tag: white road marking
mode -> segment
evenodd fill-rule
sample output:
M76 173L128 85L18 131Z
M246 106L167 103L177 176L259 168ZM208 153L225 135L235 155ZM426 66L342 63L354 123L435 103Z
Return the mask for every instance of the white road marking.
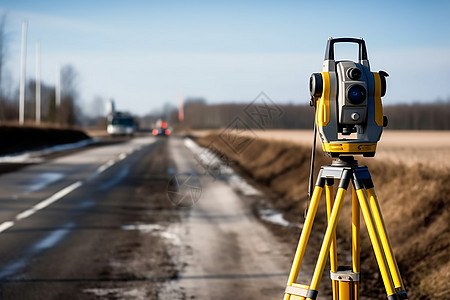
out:
M32 215L36 212L46 207L60 199L76 189L82 185L82 181L77 181L71 185L61 190L48 198L37 204L31 208L17 215L16 218L17 220L21 220L26 218Z
M124 179L128 174L130 170L130 165L126 165L119 171L116 176L100 185L99 189L105 191L103 190L108 190L115 185Z
M90 181L109 168L115 164L117 162L114 160L109 160L109 161L97 168L97 170L87 178L87 181Z
M14 225L14 222L10 221L7 221L0 224L0 232L2 232L6 230Z
M29 209L25 211L24 211L16 216L16 220L21 220L26 218L30 216L36 212L38 210L34 210L32 207L31 209Z
M103 172L107 169L113 165L114 165L115 161L113 160L109 160L108 162L104 164L99 167L98 167L96 176L97 175Z

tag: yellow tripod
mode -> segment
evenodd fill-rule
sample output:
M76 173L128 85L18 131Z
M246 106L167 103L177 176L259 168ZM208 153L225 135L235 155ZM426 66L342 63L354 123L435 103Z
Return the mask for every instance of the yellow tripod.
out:
M360 210L362 212L387 294L388 300L408 299L386 230L370 174L367 166L359 166L352 156L345 156L333 161L332 165L322 167L318 176L298 245L284 295L284 300L294 300L317 299L318 289L329 252L331 270L330 275L332 282L333 300L354 300L359 299L360 263ZM309 286L296 283L301 265L321 196L325 187L328 223L311 282ZM346 267L337 266L336 236L335 235L337 222L339 217L344 197L351 180L353 186L352 209L352 266ZM335 179L340 180L335 199L333 201L333 188Z

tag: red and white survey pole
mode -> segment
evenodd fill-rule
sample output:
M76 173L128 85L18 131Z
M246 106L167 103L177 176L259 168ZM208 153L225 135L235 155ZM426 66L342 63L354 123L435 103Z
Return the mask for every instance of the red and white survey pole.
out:
M179 93L179 102L178 119L179 121L183 121L184 119L184 107L183 98L181 93Z

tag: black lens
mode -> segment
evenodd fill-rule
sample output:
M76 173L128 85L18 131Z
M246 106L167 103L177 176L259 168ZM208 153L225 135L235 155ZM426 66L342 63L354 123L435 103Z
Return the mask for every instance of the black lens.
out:
M366 97L366 91L364 87L360 85L354 85L350 87L347 92L347 97L351 104L358 105L364 102Z
M348 74L347 72L349 78L353 80L358 80L361 76L361 71L357 68L351 68L347 70Z

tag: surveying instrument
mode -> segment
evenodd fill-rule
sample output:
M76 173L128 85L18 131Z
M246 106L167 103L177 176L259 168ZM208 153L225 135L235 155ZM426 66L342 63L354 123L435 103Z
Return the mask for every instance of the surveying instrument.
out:
M362 155L366 157L373 157L383 129L387 124L387 119L383 115L381 97L385 96L387 72L371 72L364 40L351 38L328 38L322 73L312 73L310 80L311 105L315 107L314 140L311 162L310 181L308 195L310 202L285 291L284 300L296 300L317 299L318 289L328 256L330 260L333 300L359 300L360 266L360 211L362 213L387 295L388 300L408 299L386 230L368 167L359 165L352 155ZM306 285L296 283L321 196L325 188L328 223L310 284ZM351 181L353 187L352 196L352 266L337 266L336 228L344 197ZM331 165L321 167L314 190L312 185L316 137L317 131L321 139L323 151L334 159ZM357 43L359 50L359 62L347 61L334 61L334 47L335 43ZM334 200L333 189L335 180L340 180Z

